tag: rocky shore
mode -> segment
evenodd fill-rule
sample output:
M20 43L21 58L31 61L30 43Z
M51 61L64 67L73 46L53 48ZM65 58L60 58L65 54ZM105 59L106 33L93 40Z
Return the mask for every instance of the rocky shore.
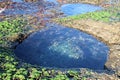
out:
M115 0L114 1L110 0L57 0L58 2L63 3L85 3L97 5L104 4L104 3L107 4L112 4L110 2L117 2ZM119 2L115 3L117 4Z
M76 20L70 21L63 23L59 23L67 27L70 27L78 29L89 34L93 35L95 37L99 40L103 42L108 45L110 49L109 56L109 57L105 65L105 66L108 70L112 70L116 72L114 73L119 77L120 77L120 22L114 23L106 23L98 21L94 21L89 19L87 20ZM114 79L110 78L112 79L106 79L107 80L119 80L120 78L113 78ZM108 76L111 77L113 76ZM105 79L101 79L104 80L105 80Z
M82 78L82 80L120 80L120 22L114 23L106 23L98 21L88 20L71 20L73 21L69 21L64 23L59 23L67 27L70 27L75 28L92 35L98 39L99 40L105 43L109 46L110 49L109 56L108 60L105 65L106 69L108 69L108 71L104 73L91 72L90 76L91 76L93 77L89 77L89 75L88 71L83 69L82 71L81 69L81 74L76 76L78 76L78 77L82 76L83 78L85 74L87 74L89 78L90 79ZM30 17L28 19L30 24L33 24L33 29L35 29L35 31L42 28L43 27L45 22L41 20L41 23L36 23L39 22L35 20L38 18ZM103 0L67 0L64 2L69 3L78 2L94 4L101 4ZM45 77L49 78L48 77L48 76L50 77L52 76L48 74L50 74L55 75L51 73L48 73L51 71L47 70L49 71L47 72L42 69L43 70L42 74L45 73L45 76L42 75L43 78L44 77ZM19 38L18 36L18 40L21 41L24 39L26 38L23 38L27 36L22 36L21 34ZM31 76L32 70L31 71L28 67L28 69L25 68L26 71L27 69ZM11 72L11 73L14 77L13 73L15 74L14 68ZM28 2L31 1L38 1L36 0L23 0ZM6 62L8 62L12 63L14 61L10 61L10 59L7 61L6 59ZM4 4L2 5L0 5L1 8L2 6L2 8L6 5ZM2 65L0 68L1 71L2 67L4 70L4 68ZM40 25L42 26L37 27L36 24ZM7 2L6 2L6 4L12 4ZM6 73L8 69L9 71L9 67L7 70L6 68ZM16 71L20 69L18 68L17 70L15 67ZM29 75L25 74L27 75L24 75L29 77ZM53 17L55 16L47 15ZM10 69L11 69L11 65L10 64ZM77 75L75 73L74 76L75 76ZM22 72L25 70L21 70ZM40 76L41 74L37 74ZM9 79L3 78L7 80ZM34 71L33 74L35 74ZM46 73L47 73L47 76L46 76ZM42 13L37 13L40 14ZM76 79L79 80L81 79ZM54 15L53 13L52 15ZM14 66L13 64L12 66ZM39 73L38 71L37 73ZM83 76L81 75L83 74ZM1 76L0 78L1 80Z
M64 3L66 2L67 3L80 3L78 2L83 3L96 4L97 5L103 3L104 0L65 0ZM59 1L61 0L57 0Z

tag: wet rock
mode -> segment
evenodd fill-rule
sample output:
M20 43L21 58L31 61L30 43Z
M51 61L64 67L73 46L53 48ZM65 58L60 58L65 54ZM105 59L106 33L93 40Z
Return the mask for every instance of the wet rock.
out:
M64 13L58 10L54 9L49 9L51 10L47 10L45 16L49 18L50 19L54 18L58 18L64 16Z
M3 1L1 2L0 3L0 8L3 8L8 6L13 3L10 1Z

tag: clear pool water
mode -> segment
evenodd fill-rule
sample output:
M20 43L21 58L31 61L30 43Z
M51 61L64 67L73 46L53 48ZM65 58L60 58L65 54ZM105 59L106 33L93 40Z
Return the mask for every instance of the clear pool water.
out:
M109 49L105 44L99 41L95 38L92 36L78 30L71 28L65 27L58 25L54 25L50 27L50 24L49 27L46 28L34 33L31 35L25 40L16 48L15 53L19 58L27 62L32 64L36 64L44 67L61 68L88 68L96 70L103 69L104 67L105 62L106 62Z
M103 8L98 6L87 4L83 4L79 3L77 4L65 4L61 6L61 9L64 13L65 14L69 16L73 15L82 14L89 12L93 12L99 10L101 10Z
M21 15L30 14L34 14L34 13L39 11L39 7L38 4L34 3L29 3L23 2L19 1L21 2L17 1L19 2L11 5L12 7L13 8L9 8L4 11L4 14L7 15Z
M23 2L23 0L12 0L12 2Z
M33 64L37 64L37 65L45 67L60 68L88 68L97 70L99 69L103 69L104 67L105 62L107 61L107 54L108 56L109 49L105 44L99 41L92 36L80 31L75 29L62 26L55 24L48 24L47 27L41 30L36 32L31 35L25 40L15 49L15 53L17 57L18 57L26 62ZM13 0L14 2L18 2L17 3L12 5L13 7L14 8L6 9L4 12L4 14L9 15L16 15L21 14L19 15L29 14L33 14L38 11L39 11L39 7L40 7L38 3L30 3L22 2L22 0ZM81 14L98 10L101 10L102 8L97 6L86 4L65 4L60 7L61 9L67 16ZM55 4L57 4L56 0L45 0L51 2L52 2ZM51 8L48 4L46 7L50 7Z
M51 2L57 5L58 4L60 4L56 1L58 0L46 0L44 1Z

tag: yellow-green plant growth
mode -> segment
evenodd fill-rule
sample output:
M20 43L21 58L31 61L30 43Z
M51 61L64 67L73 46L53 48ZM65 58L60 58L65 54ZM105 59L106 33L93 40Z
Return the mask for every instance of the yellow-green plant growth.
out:
M114 7L114 8L111 7L100 11L85 13L87 14L82 14L71 16L70 16L63 18L62 18L57 19L53 20L59 23L61 23L68 22L74 20L88 19L92 19L97 21L110 22L114 22L118 21L116 22L120 21L120 15L119 8L118 7Z
M24 19L18 18L13 20L9 20L1 21L0 24L0 43L1 45L0 46L7 46L9 42L9 41L13 41L16 36L17 38L17 35L21 33L25 30L24 26L26 25L26 21L22 20Z
M91 19L99 21L109 22L110 18L112 15L112 14L106 11L95 11L97 12L92 12L84 14L77 15L73 16L70 16L65 18L57 19L57 22L63 22L71 20L76 20L87 19Z

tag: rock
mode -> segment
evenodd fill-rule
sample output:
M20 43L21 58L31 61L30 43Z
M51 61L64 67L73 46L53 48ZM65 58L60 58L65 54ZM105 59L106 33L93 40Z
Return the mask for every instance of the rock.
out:
M117 74L120 78L120 70L119 71L118 69Z
M83 30L82 31L92 35L95 37L108 45L110 49L110 54L109 52L108 60L105 65L107 69L115 71L116 75L119 76L120 76L120 22L114 24L110 24L96 21L88 20L74 20L76 21L72 20L74 21L70 21L66 23L63 22L63 25L66 26L79 29L79 30ZM99 79L98 77L98 80L120 80L115 77L117 76L106 75L108 76L101 75L103 76Z
M120 45L114 45L110 47L110 51L109 58L105 65L108 69L111 69L116 71L118 76L119 74L120 76Z
M111 47L110 45L111 51L117 50L120 51L120 45L112 45Z

